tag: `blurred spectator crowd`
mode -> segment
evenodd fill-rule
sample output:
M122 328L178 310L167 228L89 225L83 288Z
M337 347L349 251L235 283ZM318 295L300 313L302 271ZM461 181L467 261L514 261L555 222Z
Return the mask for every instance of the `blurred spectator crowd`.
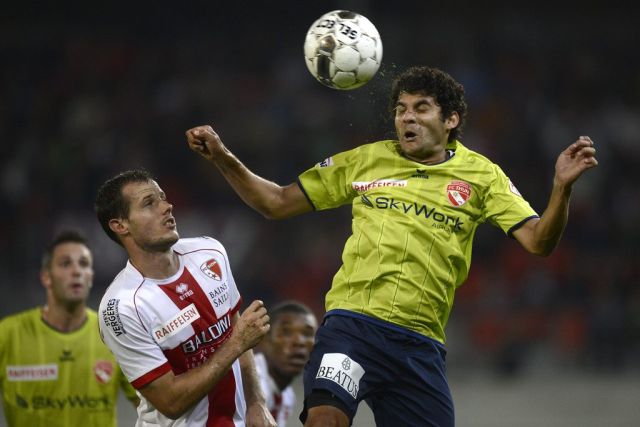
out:
M232 151L257 173L282 184L293 182L299 173L334 153L359 144L393 136L386 100L389 84L396 71L414 63L443 67L465 86L470 111L462 142L498 163L540 214L545 209L557 154L581 135L590 135L596 143L600 165L575 186L568 227L559 249L548 259L533 258L494 227L481 226L477 234L470 277L458 291L448 331L453 360L462 367L489 366L506 375L536 366L601 371L640 369L640 163L640 61L636 10L613 11L584 6L579 15L569 10L522 12L516 6L457 10L451 15L444 6L419 5L410 11L378 2L358 1L351 6L374 21L384 41L383 67L372 82L353 92L333 91L312 80L303 62L302 41L310 22L331 8L331 4L304 7L288 1L272 7L211 6L204 14L194 6L182 11L161 8L127 11L126 19L109 9L66 16L59 10L44 10L36 20L21 12L8 10L0 24L0 206L0 273L1 281L0 316L43 302L38 279L39 258L46 241L60 228L75 226L86 232L94 249L96 273L92 307L125 261L123 251L103 234L91 209L97 187L107 178L127 168L143 167L154 173L173 205L181 236L208 234L227 246L236 280L246 302L258 297L272 303L295 297L323 315L323 297L339 264L342 246L350 231L349 207L279 222L267 221L242 203L217 172L187 149L183 132L194 125L212 124Z

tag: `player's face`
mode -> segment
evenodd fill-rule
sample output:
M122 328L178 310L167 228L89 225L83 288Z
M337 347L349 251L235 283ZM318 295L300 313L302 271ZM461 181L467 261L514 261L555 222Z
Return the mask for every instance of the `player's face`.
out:
M423 163L437 163L445 160L445 148L450 131L459 123L457 113L443 120L440 107L432 96L401 92L395 107L395 126L401 149L405 156L412 160Z
M179 238L175 219L172 214L172 206L168 201L165 194L156 182L152 180L147 182L135 182L125 185L122 190L123 195L129 203L129 217L122 222L127 226L127 230L139 248L149 251L164 251L169 249Z
M56 302L64 305L69 304L73 304L86 301L91 287L94 273L92 266L92 257L90 251L84 244L75 242L67 242L57 245L54 249L51 258L50 266L44 269L41 275L42 283Z
M267 335L263 349L273 374L289 379L293 378L301 372L309 358L313 345L315 332L317 328L316 318L312 314L291 313L281 313L271 327L271 332Z

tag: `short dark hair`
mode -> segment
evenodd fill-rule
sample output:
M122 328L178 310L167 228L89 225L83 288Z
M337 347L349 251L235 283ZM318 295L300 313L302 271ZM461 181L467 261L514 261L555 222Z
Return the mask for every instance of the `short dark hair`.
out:
M95 211L99 222L106 234L114 241L122 246L119 238L109 227L110 220L116 218L128 218L129 212L129 203L124 197L122 193L122 189L127 183L148 182L154 180L150 173L143 169L136 169L122 172L106 181L98 190L94 206Z
M315 317L314 313L310 308L303 304L297 301L289 300L290 301L285 301L278 304L272 309L268 312L270 319L270 324L275 324L280 315L288 313L308 315L309 314Z
M42 270L50 268L53 254L56 247L62 244L72 242L82 244L88 248L87 238L79 231L69 229L71 230L64 230L55 235L45 248L42 258L41 266Z
M399 97L402 92L412 94L422 94L426 96L433 96L438 105L441 107L442 119L448 118L453 112L457 112L459 116L459 124L449 133L448 142L460 138L465 122L467 110L467 105L465 99L464 87L456 81L447 73L439 69L425 66L414 66L409 68L396 77L392 84L389 100L389 105L390 111L394 112Z

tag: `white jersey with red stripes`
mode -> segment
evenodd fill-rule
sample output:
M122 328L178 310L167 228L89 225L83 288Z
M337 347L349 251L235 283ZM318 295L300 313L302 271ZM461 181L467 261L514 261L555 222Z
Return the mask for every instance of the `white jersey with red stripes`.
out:
M220 242L209 237L179 239L172 249L179 257L180 266L176 274L169 278L158 280L145 277L129 262L114 280L102 298L99 311L100 331L104 341L114 354L124 373L135 388L140 389L171 370L176 376L200 365L230 337L232 329L231 318L239 309L241 299L232 275L226 251ZM246 408L239 364L237 359L229 372L201 401L177 420L168 419L143 398L138 410L137 427L157 426L168 427L229 427L244 426Z
M281 391L274 380L269 373L268 366L265 356L260 352L255 355L255 363L262 390L265 396L267 407L279 427L284 427L288 419L293 412L295 405L295 394L291 385L287 386L284 390Z

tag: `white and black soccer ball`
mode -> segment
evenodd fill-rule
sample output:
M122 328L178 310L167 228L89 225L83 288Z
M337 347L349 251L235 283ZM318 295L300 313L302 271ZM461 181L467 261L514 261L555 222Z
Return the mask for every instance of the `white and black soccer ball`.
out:
M380 66L382 58L382 43L378 32L374 25L364 16L354 12L343 10L336 10L324 14L312 24L307 34L304 45L304 52L306 64L311 74L321 83L334 89L347 90L354 89L363 85L373 78Z

